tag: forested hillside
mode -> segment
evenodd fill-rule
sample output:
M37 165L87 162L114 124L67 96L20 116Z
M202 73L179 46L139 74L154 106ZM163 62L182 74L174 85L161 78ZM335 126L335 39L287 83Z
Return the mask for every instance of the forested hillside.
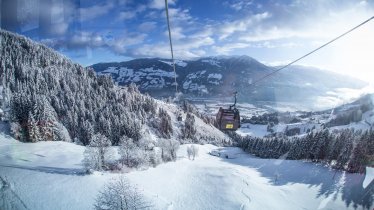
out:
M242 148L250 153L263 158L269 158L299 160L306 160L328 164L334 168L348 171L354 173L358 172L361 173L365 172L365 167L374 164L374 132L372 129L364 131L360 130L348 129L331 132L327 129L321 130L321 131L311 132L305 136L289 138L285 136L281 137L259 138L249 137L237 137L238 143Z
M52 140L75 141L87 145L94 134L99 133L105 135L115 146L123 136L130 138L137 142L145 135L155 134L159 138L179 137L186 126L182 123L179 127L172 123L176 108L172 106L157 101L146 95L140 94L136 86L119 87L114 85L112 79L107 76L96 76L94 71L73 63L68 59L45 46L34 42L24 37L0 30L0 72L3 89L4 103L14 136L21 141L33 142L41 140ZM199 139L193 139L197 141L208 139L213 142L223 140L224 136L211 126L207 124L210 130L214 133L212 137L206 129L200 133Z

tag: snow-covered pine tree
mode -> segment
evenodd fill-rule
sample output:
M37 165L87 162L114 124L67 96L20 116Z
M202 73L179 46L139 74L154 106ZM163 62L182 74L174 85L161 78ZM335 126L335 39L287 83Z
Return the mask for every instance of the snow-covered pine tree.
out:
M31 142L35 142L39 141L40 137L39 127L32 113L33 112L29 112L28 127L29 134L29 138Z
M171 118L170 116L164 109L160 108L159 109L158 115L160 119L159 128L160 133L163 138L170 138L172 133L173 133L172 123L171 122Z
M364 141L362 137L356 142L356 144L353 150L347 166L347 171L352 173L355 172L364 173L365 171L365 166L368 164L369 160L369 156L368 156L366 151L367 149Z
M182 137L185 139L195 139L196 129L195 124L195 120L194 115L189 112L188 111L186 117L184 127L182 130Z
M44 96L37 95L36 98L36 102L34 106L35 119L39 127L41 139L45 141L50 141L57 140L55 135L56 119L56 115L55 111Z
M83 121L85 122L80 123L79 131L78 138L82 141L83 141L82 143L86 145L87 144L89 144L89 140L93 138L92 137L94 134L94 129L90 121L88 120Z
M341 139L338 140L342 141L342 145L343 145L339 154L337 158L337 162L335 166L338 169L346 169L346 166L350 158L353 147L353 143L354 139L353 130L345 129L347 130L343 131L342 135L340 135Z
M27 123L30 111L34 114L35 120L42 127L40 133L43 140L51 140L57 128L56 124L57 120L67 129L71 139L78 139L86 145L89 145L90 135L90 127L96 132L102 133L109 138L113 144L117 144L122 135L127 135L137 141L142 137L140 131L143 123L148 123L145 119L156 113L156 103L150 96L140 94L135 85L128 87L115 87L110 77L96 76L93 70L84 68L74 63L45 46L37 44L26 38L1 30L0 35L1 44L0 51L0 66L3 66L1 75L4 91L8 97L4 97L5 102L9 107L12 114L10 121L18 123L20 132L27 135L28 129ZM52 109L54 116L52 120L39 119L39 114L44 108L43 103ZM81 127L87 120L92 126L84 125L83 131ZM28 140L19 135L20 140ZM46 100L40 103L41 98Z
M64 125L58 122L57 121L55 125L54 123L53 132L53 136L55 141L59 141L72 142L72 139L71 139L68 131Z
M343 144L342 137L341 135L343 134L336 134L331 138L331 142L329 144L328 153L327 158L330 164L336 164L336 160L337 160L340 153L341 152L344 145Z

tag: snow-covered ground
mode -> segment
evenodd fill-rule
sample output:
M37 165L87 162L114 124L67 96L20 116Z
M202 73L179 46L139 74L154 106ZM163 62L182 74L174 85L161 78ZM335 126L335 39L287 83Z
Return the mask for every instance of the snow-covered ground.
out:
M300 132L297 136L302 136L306 135L309 131L314 130L321 130L325 128L322 125L328 122L331 118L336 116L332 114L330 116L325 114L321 114L319 115L314 115L310 117L303 119L299 122L295 123L290 123L286 124L284 123L280 123L272 127L273 131L277 133L285 133L286 129L291 130L289 129L299 128ZM374 124L374 110L370 110L362 114L362 120L356 122L352 122L346 125L335 126L328 128L331 130L329 131L348 129L363 130L367 130L371 128ZM272 134L267 131L267 125L255 124L247 123L243 123L240 129L235 132L243 136L249 135L255 137L263 137Z
M373 186L372 178L363 184L365 176L357 174L346 174L334 171L322 166L300 161L265 159L259 159L245 153L238 148L221 148L211 145L199 145L199 156L193 161L187 158L186 149L187 145L182 145L178 153L178 160L145 170L132 172L125 174L132 183L137 185L152 203L154 209L285 209L354 209L354 203L359 206L363 202L369 203L368 199L373 200L373 196L367 193ZM89 175L85 174L81 164L84 147L64 142L53 142L21 143L4 134L0 134L0 175L11 186L5 187L0 184L0 202L13 202L17 209L91 209L97 194L104 184L112 178L121 175L117 173L99 172ZM234 159L229 159L208 155L210 151L219 149L221 153L231 154ZM370 210L374 206L370 203Z
M263 137L270 134L271 133L267 131L267 125L253 124L247 123L245 123L240 126L242 127L235 132L242 136L246 136L248 135L254 137Z
M308 130L312 130L314 129L321 130L322 128L320 124L314 123L292 123L288 124L280 123L271 128L276 132L274 133L283 133L288 129L298 128L300 129L300 133L294 136L298 136L300 137L306 135ZM235 132L242 136L246 136L248 135L254 137L264 137L271 134L267 129L267 125L255 124L248 123L244 123L240 126L242 127ZM332 129L337 129L337 127L333 127ZM350 126L346 126L347 129Z

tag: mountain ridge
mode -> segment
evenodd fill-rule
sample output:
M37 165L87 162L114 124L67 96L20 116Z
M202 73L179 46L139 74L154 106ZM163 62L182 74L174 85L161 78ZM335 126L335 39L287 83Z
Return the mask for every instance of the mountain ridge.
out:
M268 66L247 55L242 56L213 56L198 58L194 60L176 60L176 68L178 88L182 93L189 97L221 98L229 95L238 90L239 101L252 103L261 101L282 102L296 102L305 101L308 103L315 103L318 97L329 96L328 92L332 92L342 88L359 89L364 87L367 83L363 81L330 71L323 70L313 67L309 67L297 65L291 66L260 82L254 86L252 83L277 69L278 67ZM174 79L174 74L170 59L152 58L141 58L128 61L96 64L90 66L100 75L104 74L111 75L115 82L121 85L127 85L133 82L139 87L140 91L156 97L163 97L173 95L175 90Z

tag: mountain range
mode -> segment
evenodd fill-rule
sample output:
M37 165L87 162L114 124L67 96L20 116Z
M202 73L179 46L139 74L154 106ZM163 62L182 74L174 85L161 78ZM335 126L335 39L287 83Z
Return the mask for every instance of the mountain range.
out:
M266 101L271 102L292 102L315 103L317 98L327 96L336 90L345 88L352 89L360 89L367 85L366 82L353 78L329 71L316 68L296 65L288 67L281 71L253 85L254 82L279 68L276 66L268 66L249 56L244 55L240 56L227 56L205 57L193 60L175 60L178 89L187 97L217 98L231 100L233 92L238 91L238 97L239 101L244 102L254 103ZM142 92L146 92L155 97L165 97L174 95L175 89L174 78L174 74L171 60L156 58L143 58L123 62L101 63L95 64L91 66L99 75L106 74L111 75L114 81L120 85L127 85L134 82Z

